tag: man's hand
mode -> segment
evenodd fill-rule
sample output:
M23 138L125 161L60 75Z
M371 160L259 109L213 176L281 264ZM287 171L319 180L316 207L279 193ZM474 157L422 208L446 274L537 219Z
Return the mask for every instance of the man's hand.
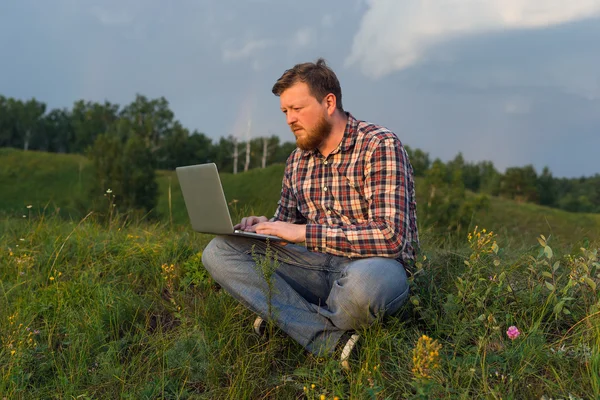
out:
M255 232L255 225L259 223L268 221L268 218L264 216L248 216L250 217L246 217L242 218L241 222L236 225L232 228L250 232Z
M306 225L295 224L279 221L269 222L265 221L261 221L253 227L256 233L277 236L291 243L300 243L306 241Z

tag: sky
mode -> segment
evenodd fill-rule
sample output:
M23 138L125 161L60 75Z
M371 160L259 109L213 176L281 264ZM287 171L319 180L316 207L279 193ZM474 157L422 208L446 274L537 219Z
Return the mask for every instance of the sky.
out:
M294 140L270 88L283 72L297 63L325 58L341 82L344 108L357 118L383 125L395 132L405 145L427 151L432 159L452 160L460 151L468 162L491 160L498 170L532 164L540 174L546 165L556 177L592 176L600 170L600 0L304 0L300 3L271 0L47 0L9 0L0 2L0 95L26 100L34 97L51 108L71 108L78 99L127 105L140 93L150 98L166 97L178 120L191 131L197 130L214 139L231 135L241 138L277 135L284 141Z

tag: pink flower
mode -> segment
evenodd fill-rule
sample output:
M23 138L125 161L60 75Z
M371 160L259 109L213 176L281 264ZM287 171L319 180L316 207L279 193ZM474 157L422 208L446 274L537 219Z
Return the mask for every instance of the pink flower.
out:
M514 340L519 336L521 332L520 332L516 326L510 326L506 332L509 339Z

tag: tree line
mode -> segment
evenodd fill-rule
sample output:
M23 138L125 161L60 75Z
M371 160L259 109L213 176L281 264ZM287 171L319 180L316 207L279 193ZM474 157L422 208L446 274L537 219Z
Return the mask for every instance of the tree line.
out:
M560 178L554 177L549 168L545 166L539 175L533 165L528 165L521 167L508 167L504 173L500 173L494 166L491 161L471 162L466 162L461 152L452 160L446 163L438 159L431 161L429 154L419 149L414 150L407 148L409 155L416 176L435 177L436 181L451 184L462 184L464 188L473 192L512 199L521 202L529 202L573 212L600 213L600 174L596 174L590 177L570 178Z
M74 102L72 109L65 108L48 110L46 104L33 98L26 101L0 96L0 146L60 153L78 153L87 155L93 162L96 172L98 190L106 191L110 187L117 188L124 197L121 204L126 207L150 210L156 205L156 186L154 175L156 169L173 169L178 166L214 162L222 172L236 172L284 162L296 145L290 141L282 143L276 135L262 135L243 139L230 135L214 141L202 132L188 130L176 119L165 98L150 99L138 93L131 103L123 107L107 101L100 103L81 100ZM490 161L468 163L460 153L452 160L446 163L438 159L432 160L427 152L406 146L416 176L422 176L430 196L425 208L431 207L443 192L446 197L445 207L461 208L459 203L453 204L452 198L463 198L465 190L553 207L575 212L600 212L600 173L591 177L571 178L555 178L547 167L538 174L532 165L509 168L501 174ZM466 214L472 208L481 206L481 201L463 210Z
M158 169L173 169L178 166L207 162L216 162L221 171L234 172L234 164L238 163L239 171L257 167L265 167L270 164L284 162L289 154L296 146L292 143L282 143L276 135L253 137L245 143L234 136L222 137L215 143L205 134L195 130L191 132L176 120L165 98L151 99L138 94L133 102L124 107L108 102L100 103L80 100L75 102L72 109L54 109L47 112L46 104L35 99L24 101L4 97L0 94L0 147L9 147L50 152L87 154L92 148L98 138L103 135L118 139L124 145L131 136L137 136L151 153L154 167ZM238 158L234 158L237 151Z

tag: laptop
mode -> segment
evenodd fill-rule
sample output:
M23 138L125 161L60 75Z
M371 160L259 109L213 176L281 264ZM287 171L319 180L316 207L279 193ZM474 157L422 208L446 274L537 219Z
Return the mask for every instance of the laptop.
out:
M176 172L183 195L185 204L192 227L197 232L221 235L230 235L243 236L274 241L282 241L283 239L276 236L261 234L239 230L234 230L228 207L218 172L216 164L212 163L177 167Z

